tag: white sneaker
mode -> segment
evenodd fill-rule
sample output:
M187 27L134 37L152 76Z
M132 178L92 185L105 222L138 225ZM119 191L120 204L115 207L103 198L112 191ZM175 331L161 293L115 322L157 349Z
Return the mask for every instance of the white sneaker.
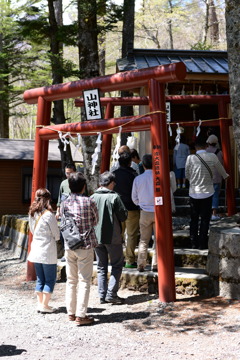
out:
M51 307L50 306L48 307L41 306L43 307L40 309L40 311L42 314L49 313L53 313L57 311L57 308Z
M212 221L219 220L220 220L220 217L217 215L212 215L211 218Z

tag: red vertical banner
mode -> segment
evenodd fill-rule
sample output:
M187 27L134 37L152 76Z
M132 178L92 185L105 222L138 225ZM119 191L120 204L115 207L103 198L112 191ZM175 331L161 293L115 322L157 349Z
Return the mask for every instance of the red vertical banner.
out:
M39 135L40 126L42 125L45 126L50 124L51 102L47 102L42 97L38 97L38 105L37 116L35 141L34 156L33 168L32 177L32 190L31 203L35 197L35 193L38 188L46 186L46 182L48 161L48 145L49 141L44 140L43 141ZM27 281L31 281L36 279L35 271L33 263L27 261ZM32 235L29 231L28 246L28 253L29 253L31 246L32 239Z
M171 203L170 192L170 175L168 149L168 139L166 117L165 90L165 86L157 81L153 79L149 81L149 103L152 121L151 126L152 151L153 161L153 176L154 186L155 208L155 226L156 230L155 237L158 262L158 278L159 300L163 302L171 302L176 300L175 285L174 252L173 246L172 223Z

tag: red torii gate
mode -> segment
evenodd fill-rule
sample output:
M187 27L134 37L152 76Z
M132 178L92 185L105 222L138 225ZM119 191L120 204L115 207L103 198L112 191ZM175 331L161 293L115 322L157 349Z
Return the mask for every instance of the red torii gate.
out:
M202 126L219 126L223 153L224 166L227 172L231 176L228 180L229 185L226 190L226 194L228 210L228 217L236 213L235 189L234 186L234 170L231 158L231 150L229 134L229 128L232 124L232 119L227 117L227 106L230 102L230 95L187 95L183 96L175 95L170 96L166 96L166 101L170 101L173 104L218 104L218 110L219 118L205 121L203 121ZM105 119L113 117L115 106L140 105L149 105L149 99L147 96L143 97L138 97L107 97L101 98L101 105L106 107ZM112 135L105 135L105 145L102 151L101 173L109 169L110 161L111 147ZM176 126L177 124L187 126L199 126L199 121L187 121L185 122L170 122L171 126ZM75 99L75 106L80 107L84 105L84 100L82 99Z
M154 192L155 200L156 242L158 258L158 273L159 299L164 302L175 301L175 285L172 230L172 224L169 176L163 176L169 173L167 131L165 108L165 83L175 82L185 80L186 70L184 63L175 63L146 69L129 71L112 75L77 81L28 90L24 92L24 100L29 104L38 104L37 115L32 187L32 201L37 189L46 185L48 149L48 140L58 138L58 131L69 132L73 135L79 133L84 136L95 133L105 131L102 147L104 149L108 134L115 132L117 126L124 126L124 131L136 131L151 130L153 163ZM131 89L148 85L149 93L149 103L151 115L140 117L122 118L90 121L82 123L63 124L49 127L52 101L80 96L83 90L97 88L103 92ZM28 262L27 275L27 280L33 280L35 275L32 263ZM30 237L29 248L31 243Z

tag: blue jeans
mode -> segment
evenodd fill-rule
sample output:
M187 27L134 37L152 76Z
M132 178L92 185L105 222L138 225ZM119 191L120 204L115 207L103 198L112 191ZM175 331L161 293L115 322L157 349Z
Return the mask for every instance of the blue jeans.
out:
M177 179L184 179L185 177L185 168L176 168L175 170L175 174Z
M57 265L55 264L50 264L34 263L35 268L37 277L35 291L40 292L48 293L52 293L56 282Z
M221 185L220 183L216 183L212 185L214 186L214 192L212 200L212 209L218 209L219 203L219 196Z
M112 244L106 245L101 244L96 247L95 250L97 262L98 282L98 291L100 299L105 299L105 297L117 297L117 292L119 288L119 283L122 272L123 265L124 263L123 248L122 244ZM110 259L111 268L112 266L110 277L108 283L108 255Z

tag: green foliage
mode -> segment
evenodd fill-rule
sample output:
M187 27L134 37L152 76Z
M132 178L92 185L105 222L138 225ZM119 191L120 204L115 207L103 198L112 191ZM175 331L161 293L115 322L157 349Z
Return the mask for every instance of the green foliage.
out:
M21 111L24 115L28 108L23 111L16 110L16 105L22 102L22 94L25 89L44 86L52 84L52 65L61 64L55 70L58 75L63 75L64 81L74 80L84 75L84 70L79 71L77 48L78 40L77 3L82 4L81 10L86 13L92 2L84 0L73 0L67 3L65 8L71 16L71 23L58 27L55 39L63 44L63 53L53 54L50 43L52 32L48 17L48 1L36 0L25 0L24 4L20 6L17 0L15 0L15 8L13 8L11 0L0 0L0 99L6 104L8 103L11 114L16 112L20 117ZM170 48L173 43L175 49L209 50L212 46L207 42L203 42L202 38L205 16L205 0L142 0L142 5L135 14L135 48ZM106 52L106 74L115 72L116 59L121 57L122 35L123 7L115 4L110 0L96 0L96 5L93 16L97 16L97 26L92 30L99 35L99 41ZM224 8L219 6L220 1L214 1L218 6L222 37L219 43L222 49L226 48L224 22ZM74 111L68 103L69 118ZM78 117L74 113L73 118ZM231 2L227 2L228 7Z
M191 50L211 50L212 46L211 45L204 42L199 41L199 42L196 43L191 46Z

